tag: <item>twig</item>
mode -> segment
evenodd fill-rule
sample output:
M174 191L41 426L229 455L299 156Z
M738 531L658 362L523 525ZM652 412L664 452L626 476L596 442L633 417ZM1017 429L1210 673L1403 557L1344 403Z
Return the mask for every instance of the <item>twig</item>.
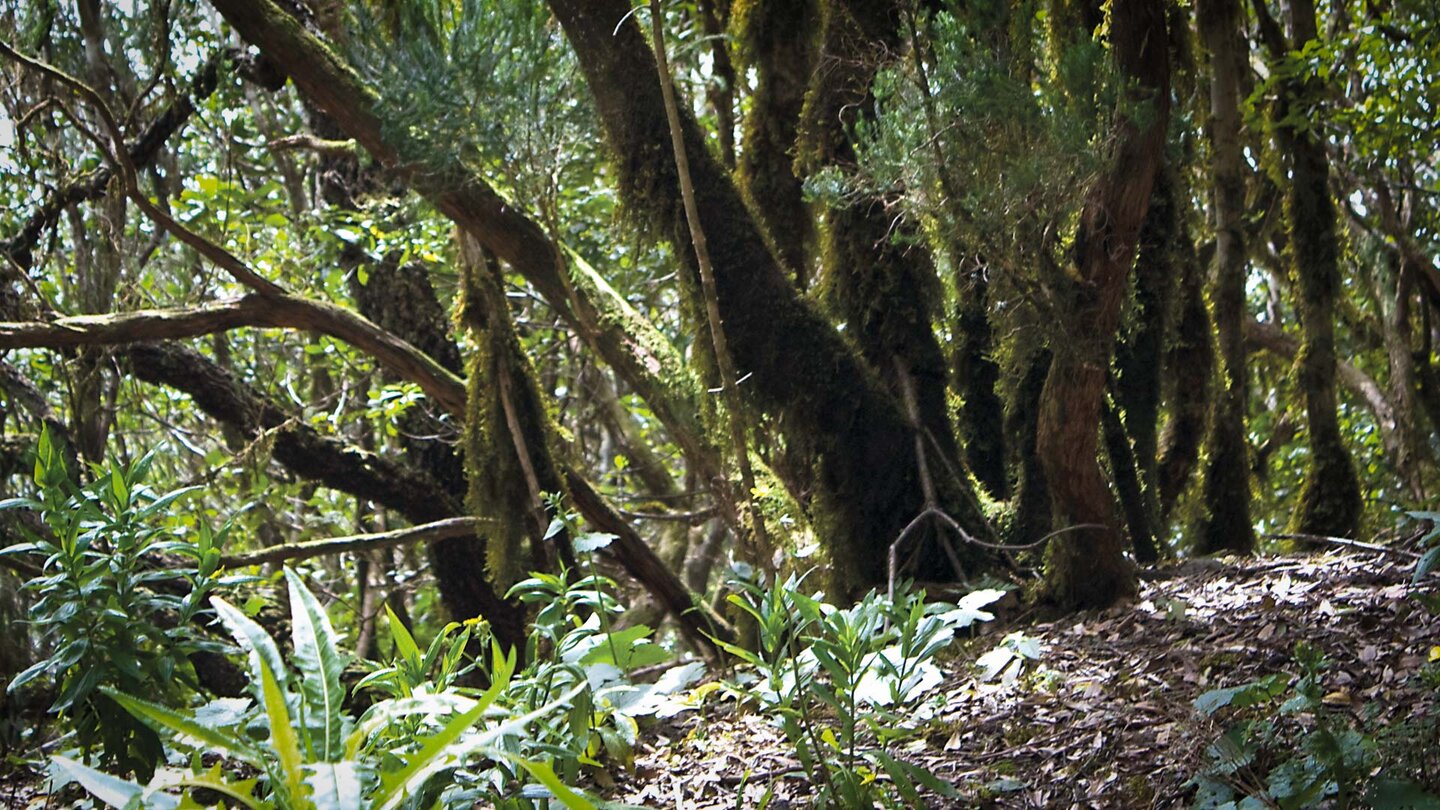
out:
M239 283L263 295L284 294L283 288L259 275L231 252L201 236L176 220L157 206L139 189L137 168L130 157L124 135L112 112L101 96L86 83L49 64L21 53L4 41L0 41L0 54L50 78L67 87L93 107L104 126L111 145L107 146L101 138L75 120L78 128L92 140L110 162L116 166L125 193L148 218L232 276Z

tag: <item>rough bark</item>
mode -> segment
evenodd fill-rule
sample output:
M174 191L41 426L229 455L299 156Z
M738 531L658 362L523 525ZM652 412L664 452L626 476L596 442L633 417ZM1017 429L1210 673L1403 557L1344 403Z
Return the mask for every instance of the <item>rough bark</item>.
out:
M1291 111L1307 97L1318 95L1303 77L1286 82L1275 108L1277 138L1289 165L1290 178L1285 201L1289 238L1290 269L1299 290L1298 310L1303 334L1299 368L1299 385L1305 400L1309 451L1305 480L1290 526L1293 533L1351 537L1358 531L1363 509L1359 483L1339 426L1336 381L1335 304L1341 288L1340 251L1336 230L1336 209L1329 189L1330 166L1324 145L1306 123L1286 123ZM1314 0L1294 0L1290 6L1291 42L1298 48L1317 38Z
M1250 513L1250 486L1245 427L1248 377L1243 339L1247 261L1245 239L1245 185L1242 156L1239 75L1247 55L1240 29L1239 0L1201 0L1198 9L1199 30L1210 57L1211 78L1209 131L1216 241L1214 278L1211 295L1223 383L1216 401L1207 439L1207 461L1204 479L1204 515L1192 534L1196 553L1209 554L1226 551L1250 554L1256 545Z
M795 276L796 286L803 290L809 285L810 244L813 239L813 220L804 199L802 182L794 170L797 133L808 82L815 60L818 13L816 0L740 0L733 11L742 58L756 73L757 82L743 126L743 150L739 157L737 182L754 210L781 263Z
M1012 516L1006 538L1007 542L1020 545L1031 543L1050 533L1054 526L1049 490L1036 446L1041 398L1053 357L1049 349L1038 352L1028 363L1025 374L1017 388L1006 422L1006 434L1011 437L1010 448L1015 458L1011 464L1018 472L1011 512Z
M756 406L780 418L804 441L813 441L818 461L811 479L786 482L794 491L813 487L817 529L827 541L839 583L855 588L883 581L886 547L923 507L911 430L893 397L887 395L830 324L800 299L723 169L706 151L702 134L691 117L685 115L684 130L703 228L710 237L721 313L739 372L750 376L745 385ZM652 59L635 25L623 22L630 7L621 1L554 0L551 5L576 51L601 116L616 166L623 200L681 246L688 238L667 137L668 128ZM973 533L986 534L974 504L954 503L955 514ZM687 279L698 287L695 264L686 261ZM918 577L951 575L944 569L917 572Z
M949 370L934 331L934 303L942 298L930 256L913 224L897 218L880 197L866 197L829 208L822 236L821 298L847 329L865 362L897 397L903 384L913 384L920 424L936 446L936 451L954 465L961 458L946 400ZM832 0L823 4L821 66L814 74L802 115L804 130L800 163L809 171L830 165L853 170L856 160L852 128L861 123L875 121L874 99L870 91L877 70L900 53L901 33L899 9L888 0L848 5Z
M1146 499L1137 458L1119 408L1112 402L1107 402L1102 413L1102 430L1112 480L1135 558L1140 564L1155 563L1159 555L1151 509Z
M1132 83L1128 103L1148 106L1140 122L1122 110L1117 112L1115 150L1110 167L1089 191L1081 215L1074 256L1075 283L1061 293L1065 305L1057 338L1052 344L1055 355L1042 397L1037 444L1060 525L1094 524L1104 528L1077 529L1057 539L1047 548L1045 596L1065 608L1102 607L1135 593L1134 572L1125 557L1123 535L1115 518L1112 496L1096 458L1103 395L1131 265L1161 157L1169 105L1168 66L1164 4L1156 0L1117 0L1112 7L1110 43L1121 77Z
M1192 482L1209 416L1214 353L1209 315L1206 305L1201 267L1198 258L1192 252L1183 257L1179 294L1179 310L1174 334L1166 356L1168 417L1161 434L1157 475L1161 525L1168 526L1176 504Z
M1175 170L1167 165L1158 173L1149 210L1141 230L1134 274L1135 280L1133 302L1125 318L1128 324L1116 348L1113 390L1116 403L1122 410L1124 431L1133 445L1133 453L1144 487L1143 498L1152 500L1157 471L1159 422L1166 337L1170 326L1170 314L1185 249L1178 243L1189 236L1181 228L1182 196Z

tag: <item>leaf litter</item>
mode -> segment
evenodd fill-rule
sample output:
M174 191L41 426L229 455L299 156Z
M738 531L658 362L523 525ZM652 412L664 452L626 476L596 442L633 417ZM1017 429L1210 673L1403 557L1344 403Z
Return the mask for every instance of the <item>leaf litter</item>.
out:
M944 663L940 706L920 738L899 745L899 754L956 785L961 796L947 801L932 795L933 807L1128 808L1188 806L1194 794L1185 784L1201 767L1201 753L1218 732L1214 722L1197 714L1192 704L1201 693L1295 670L1292 652L1301 641L1318 647L1332 663L1325 675L1326 706L1365 717L1379 728L1440 716L1436 691L1415 677L1440 643L1440 619L1416 601L1416 592L1435 592L1435 576L1417 587L1410 584L1413 563L1384 555L1347 550L1308 556L1274 556L1224 561L1194 560L1142 572L1139 597L1131 604L1036 623L1022 615L991 623ZM770 809L809 807L811 793L781 733L764 716L712 698L665 719L641 734L633 773L617 774L611 797L646 807L725 808L758 806L767 795Z

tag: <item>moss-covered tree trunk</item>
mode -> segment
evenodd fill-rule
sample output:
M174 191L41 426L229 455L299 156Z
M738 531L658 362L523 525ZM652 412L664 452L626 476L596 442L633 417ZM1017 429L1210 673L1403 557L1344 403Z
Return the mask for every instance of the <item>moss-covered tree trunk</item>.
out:
M1158 459L1158 437L1166 339L1170 329L1174 295L1186 246L1179 243L1189 235L1181 229L1182 199L1175 170L1167 165L1158 173L1149 209L1141 231L1134 275L1135 291L1122 336L1116 349L1113 389L1116 404L1122 409L1125 432L1133 446L1133 454L1144 489L1142 498L1153 501Z
M1176 504L1192 482L1208 420L1214 356L1209 313L1206 306L1203 275L1199 261L1192 250L1181 257L1176 324L1166 352L1164 389L1168 415L1160 435L1157 471L1160 525L1169 527Z
M1204 512L1192 536L1196 553L1209 554L1225 551L1248 553L1254 550L1255 536L1250 514L1249 466L1245 428L1248 372L1243 337L1247 260L1245 240L1245 194L1239 101L1240 77L1247 54L1240 30L1240 8L1237 0L1201 0L1197 12L1202 41L1209 52L1211 77L1209 131L1216 245L1212 302L1223 380L1214 408L1207 440L1207 457L1203 488Z
M944 456L930 473L940 478L945 461L958 470L960 455L946 401L949 371L934 330L934 304L942 296L931 258L913 223L898 220L883 199L866 196L829 207L822 235L821 299L845 327L866 363L898 398L905 386L913 386L919 422L934 453ZM808 172L831 166L853 172L857 161L852 136L856 126L876 121L871 87L878 69L897 56L903 44L898 14L873 13L875 9L892 5L886 0L866 4L872 12L864 26L840 0L823 2L821 68L814 73L802 116L801 164Z
M810 280L810 246L813 240L813 219L805 203L802 184L794 169L798 127L811 72L814 68L819 16L816 0L742 0L734 5L733 12L743 64L755 70L757 82L743 126L744 149L739 158L738 181L782 264L793 273L798 287L805 290Z
M816 463L786 484L796 491L811 491L815 527L826 542L839 584L852 589L884 580L888 546L923 506L913 431L899 405L830 324L800 298L721 164L713 158L692 115L682 121L701 223L709 241L721 315L739 375L749 377L742 388L757 407L781 419L797 440L813 448ZM623 201L679 245L688 245L688 227L683 216L663 103L652 57L623 0L552 0L550 4L575 50L596 103L615 162ZM961 499L943 505L973 533L986 534L976 504ZM698 288L698 272L686 249L675 251L683 259L691 292ZM918 571L916 576L942 578L952 575L944 570ZM974 549L961 548L962 554L974 558Z
M1288 228L1290 268L1299 292L1298 310L1302 329L1302 344L1299 362L1299 385L1305 401L1309 455L1303 487L1290 525L1294 532L1351 537L1358 531L1362 512L1359 484L1339 427L1336 376L1335 304L1340 292L1340 250L1336 230L1336 209L1329 189L1330 168L1325 146L1309 125L1310 114L1300 105L1319 96L1312 82L1301 77L1285 83L1275 109L1277 138L1291 173L1285 201ZM1314 0L1293 0L1290 6L1291 43L1298 49L1317 38ZM1300 122L1291 121L1292 113L1299 113Z
M1112 7L1110 43L1121 77L1131 83L1125 108L1117 111L1114 153L1109 167L1087 194L1074 249L1074 281L1058 292L1062 303L1052 363L1041 400L1037 444L1059 525L1078 527L1050 543L1046 556L1045 594L1058 605L1075 608L1107 606L1135 592L1134 571L1124 555L1124 537L1115 514L1112 495L1097 458L1102 401L1137 241L1161 158L1169 106L1169 71L1164 3L1159 0L1116 0Z

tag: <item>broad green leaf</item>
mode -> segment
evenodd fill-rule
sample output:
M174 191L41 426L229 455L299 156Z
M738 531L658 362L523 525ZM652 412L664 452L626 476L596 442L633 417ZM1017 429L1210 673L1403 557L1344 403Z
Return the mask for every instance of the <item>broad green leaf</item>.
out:
M352 810L363 807L361 774L357 763L352 761L316 763L310 766L306 781L311 789L310 799L318 810Z
M275 643L260 625L220 597L211 597L210 602L218 617L239 645L248 655L252 681L251 687L256 693L257 702L264 703L260 674L262 662L283 693L287 684L286 665Z
M543 785L569 810L596 810L596 805L586 797L564 784L548 763L533 761L496 751L492 756L498 756L508 759L524 768L528 773Z
M446 764L449 758L450 749L470 727L480 720L487 708L508 688L515 664L515 651L504 657L496 645L492 649L494 662L491 686L476 702L474 707L453 719L437 733L425 739L420 749L409 757L403 769L382 778L381 789L374 798L374 807L378 810L394 810L409 796L417 793L427 779Z
M178 806L178 800L163 793L150 793L141 785L109 775L68 758L59 755L51 757L52 775L60 780L77 782L95 797L116 810L139 806L156 810L170 810Z
M418 667L421 662L421 656L418 646L413 637L402 621L395 614L387 602L385 606L387 621L397 652L414 666Z
M263 659L258 662L264 706L270 733L269 742L279 764L282 787L294 806L299 807L304 793L304 763L296 733L292 725L285 694Z
M296 667L301 676L300 685L308 714L306 728L318 726L320 731L319 739L306 738L315 758L322 762L334 762L341 757L344 715L343 706L344 690L340 681L346 662L337 650L335 633L324 609L291 568L286 567L284 572L287 580L292 608L292 636Z
M194 719L163 706L131 696L107 687L102 687L101 691L137 718L159 729L165 729L191 739L189 746L196 750L216 753L239 760L257 768L264 768L264 757L246 741L200 723Z

